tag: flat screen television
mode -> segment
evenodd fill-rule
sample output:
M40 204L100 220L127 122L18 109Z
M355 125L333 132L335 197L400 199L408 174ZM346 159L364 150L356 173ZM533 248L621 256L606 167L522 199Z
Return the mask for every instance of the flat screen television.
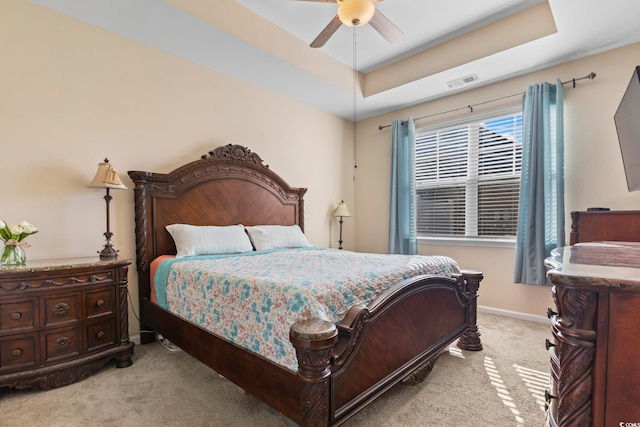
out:
M614 116L624 167L628 189L630 191L634 191L640 189L640 66L636 66L628 86Z

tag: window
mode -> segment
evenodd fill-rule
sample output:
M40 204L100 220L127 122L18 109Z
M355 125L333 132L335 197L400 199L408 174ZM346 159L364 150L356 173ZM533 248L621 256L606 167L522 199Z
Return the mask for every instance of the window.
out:
M417 129L416 136L417 233L419 237L476 238L480 239L515 238L516 233L522 153L522 113L518 110L476 118L472 121L452 123L435 128Z

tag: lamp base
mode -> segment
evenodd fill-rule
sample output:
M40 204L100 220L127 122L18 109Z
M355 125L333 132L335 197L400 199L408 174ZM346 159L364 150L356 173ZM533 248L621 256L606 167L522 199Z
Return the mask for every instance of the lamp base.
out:
M102 251L98 251L100 260L112 260L117 259L118 253L118 251L113 248L111 244L106 244Z
M113 235L109 230L109 221L107 218L107 229L108 231L104 233L105 239L106 237L106 242L102 251L98 252L101 260L113 260L117 258L118 250L114 249L111 239ZM108 207L108 201L107 204ZM107 216L108 219L108 213Z

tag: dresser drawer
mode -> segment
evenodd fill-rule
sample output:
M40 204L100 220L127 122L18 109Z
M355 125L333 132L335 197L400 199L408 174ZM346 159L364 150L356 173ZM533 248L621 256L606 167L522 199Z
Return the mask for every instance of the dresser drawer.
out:
M82 353L82 327L74 327L61 330L57 330L44 333L44 354L42 360L46 364L72 358Z
M117 337L115 318L113 318L106 321L88 325L86 328L87 334L87 351L89 352L109 347L115 346Z
M44 327L55 327L73 323L80 321L81 315L79 309L80 293L73 293L60 296L46 296L42 298L44 309Z
M37 308L36 300L31 299L29 300L17 300L12 302L8 302L0 304L0 335L16 333L17 332L28 332L31 330L35 330L37 326L36 312Z
M7 339L0 341L0 372L5 373L14 370L19 370L36 366L36 334L31 335L24 335L18 338Z
M86 315L87 319L91 319L96 317L114 314L115 310L115 289L112 285L111 287L99 289L94 291L89 291L85 293Z

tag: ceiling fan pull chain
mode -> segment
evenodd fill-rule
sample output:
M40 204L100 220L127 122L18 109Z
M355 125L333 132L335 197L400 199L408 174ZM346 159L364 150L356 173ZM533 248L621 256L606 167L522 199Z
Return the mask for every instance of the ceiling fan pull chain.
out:
M357 80L358 76L357 65L357 48L356 25L353 28L353 83L353 121L352 125L353 131L352 143L354 171L353 180L355 183L355 169L357 169L357 131L356 127L357 119L357 87L358 89Z

